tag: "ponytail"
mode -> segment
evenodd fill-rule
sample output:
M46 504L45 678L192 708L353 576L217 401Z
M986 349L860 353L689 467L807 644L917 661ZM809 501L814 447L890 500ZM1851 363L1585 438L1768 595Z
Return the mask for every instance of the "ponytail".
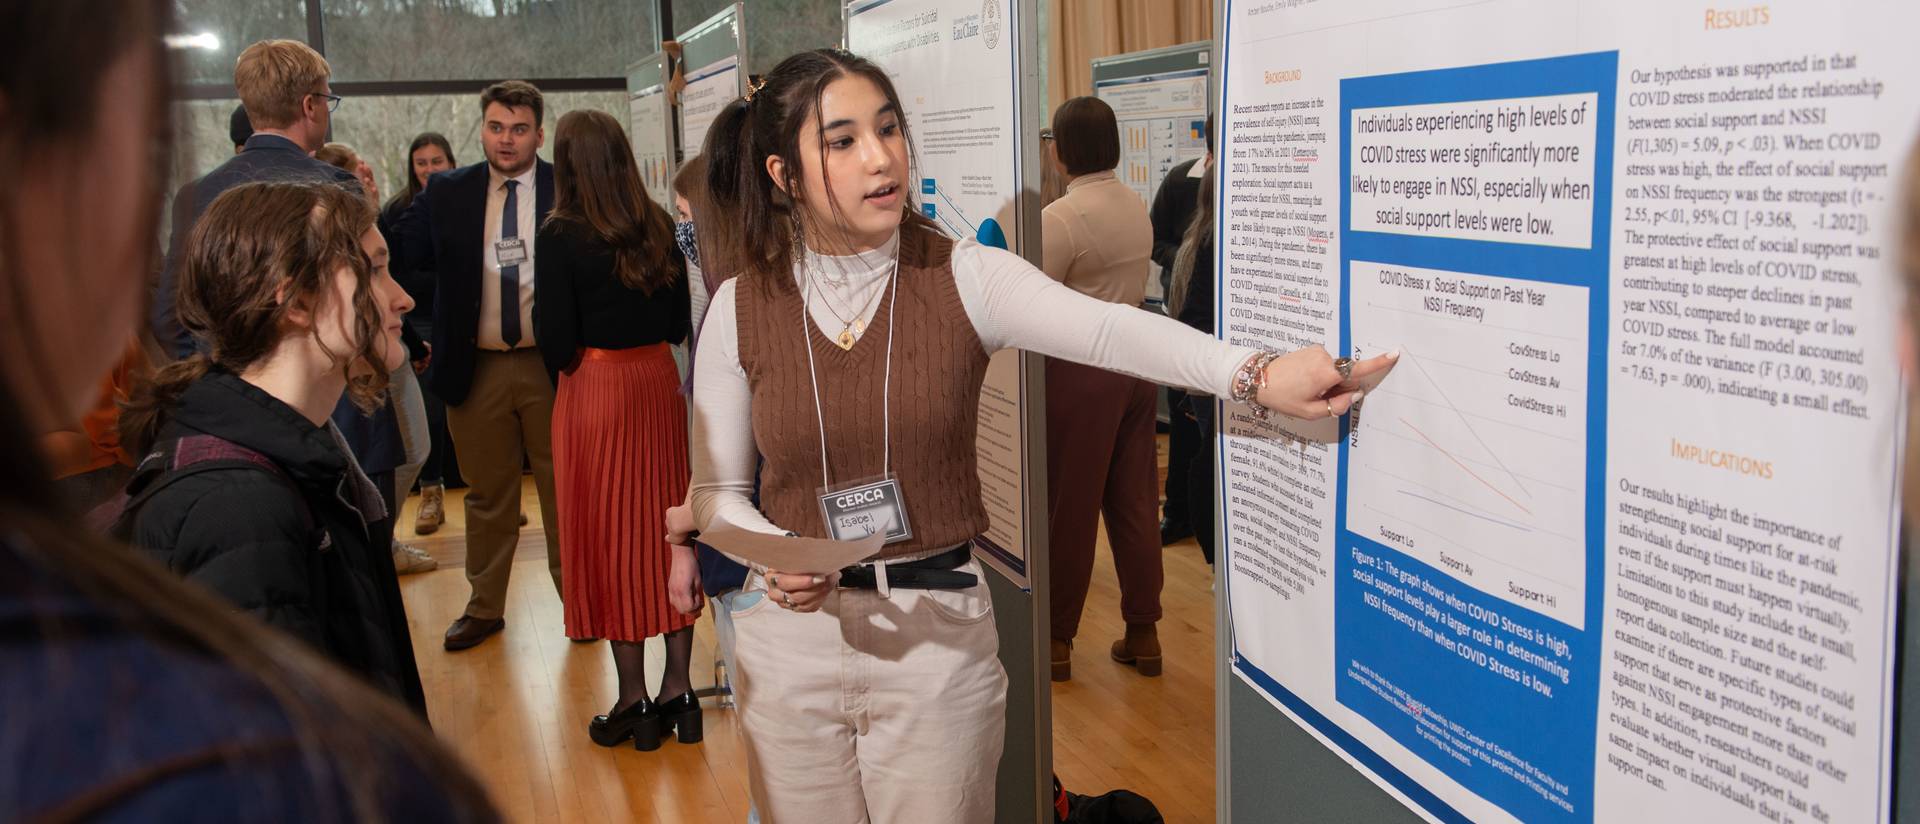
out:
M901 130L910 147L911 139L897 91L885 71L871 61L840 49L815 49L794 54L781 61L754 87L750 98L737 98L722 108L710 126L701 152L707 158L707 199L712 209L711 220L698 228L702 236L714 239L715 260L733 267L721 274L737 274L772 292L796 289L792 271L804 230L795 193L803 192L802 157L825 154L816 135L801 134L808 117L820 117L821 98L828 84L845 76L869 79L902 117ZM902 224L932 226L912 204L910 189L902 205ZM769 156L785 158L784 180L774 181L766 170ZM834 203L820 206L839 210ZM703 257L703 266L714 264Z
M120 440L127 453L137 458L153 448L173 406L177 404L188 387L211 371L213 364L207 354L197 353L189 357L170 363L135 384L121 410L119 421Z
M755 111L775 106L775 99L763 90L755 103L740 97L725 105L710 126L702 153L707 160L706 199L713 215L701 228L703 236L711 231L712 246L720 253L715 257L733 264L733 272L768 287L793 286L788 271L796 251L791 198L775 184L764 165L771 152L758 141L756 133L769 126L770 116Z

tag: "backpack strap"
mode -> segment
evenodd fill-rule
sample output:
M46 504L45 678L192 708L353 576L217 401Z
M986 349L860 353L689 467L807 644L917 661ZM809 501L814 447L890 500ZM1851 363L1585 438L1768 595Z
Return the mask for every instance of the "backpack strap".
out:
M159 445L142 460L120 494L91 511L86 519L94 528L123 541L131 539L133 522L146 502L178 480L205 472L236 469L264 471L286 486L298 503L304 529L310 534L315 531L316 520L306 499L293 480L278 463L258 451L213 435L191 435Z

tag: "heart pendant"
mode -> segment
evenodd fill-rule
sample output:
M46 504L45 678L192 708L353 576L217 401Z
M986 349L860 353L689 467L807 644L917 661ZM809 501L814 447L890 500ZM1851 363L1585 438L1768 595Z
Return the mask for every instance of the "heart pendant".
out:
M850 350L855 343L855 339L850 329L844 328L836 339L837 345L844 350Z

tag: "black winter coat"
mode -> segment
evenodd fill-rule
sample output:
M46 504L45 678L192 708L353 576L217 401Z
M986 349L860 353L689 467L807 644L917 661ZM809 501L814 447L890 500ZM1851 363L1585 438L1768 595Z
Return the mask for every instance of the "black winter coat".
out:
M230 373L215 370L190 386L171 410L159 438L162 442L197 434L211 435L261 453L279 465L285 477L255 465L214 469L181 476L150 497L132 516L132 542L177 574L209 588L270 625L304 639L328 657L426 715L424 697L389 547L371 547L369 523L387 517L379 493L351 459L334 430L315 426L292 407Z

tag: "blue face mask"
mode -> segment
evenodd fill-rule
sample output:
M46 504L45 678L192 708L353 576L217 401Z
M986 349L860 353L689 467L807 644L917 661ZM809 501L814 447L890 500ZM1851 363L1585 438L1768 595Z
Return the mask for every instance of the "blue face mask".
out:
M675 234L676 242L686 261L691 265L699 266L699 258L694 225L692 221L682 221L675 224Z

